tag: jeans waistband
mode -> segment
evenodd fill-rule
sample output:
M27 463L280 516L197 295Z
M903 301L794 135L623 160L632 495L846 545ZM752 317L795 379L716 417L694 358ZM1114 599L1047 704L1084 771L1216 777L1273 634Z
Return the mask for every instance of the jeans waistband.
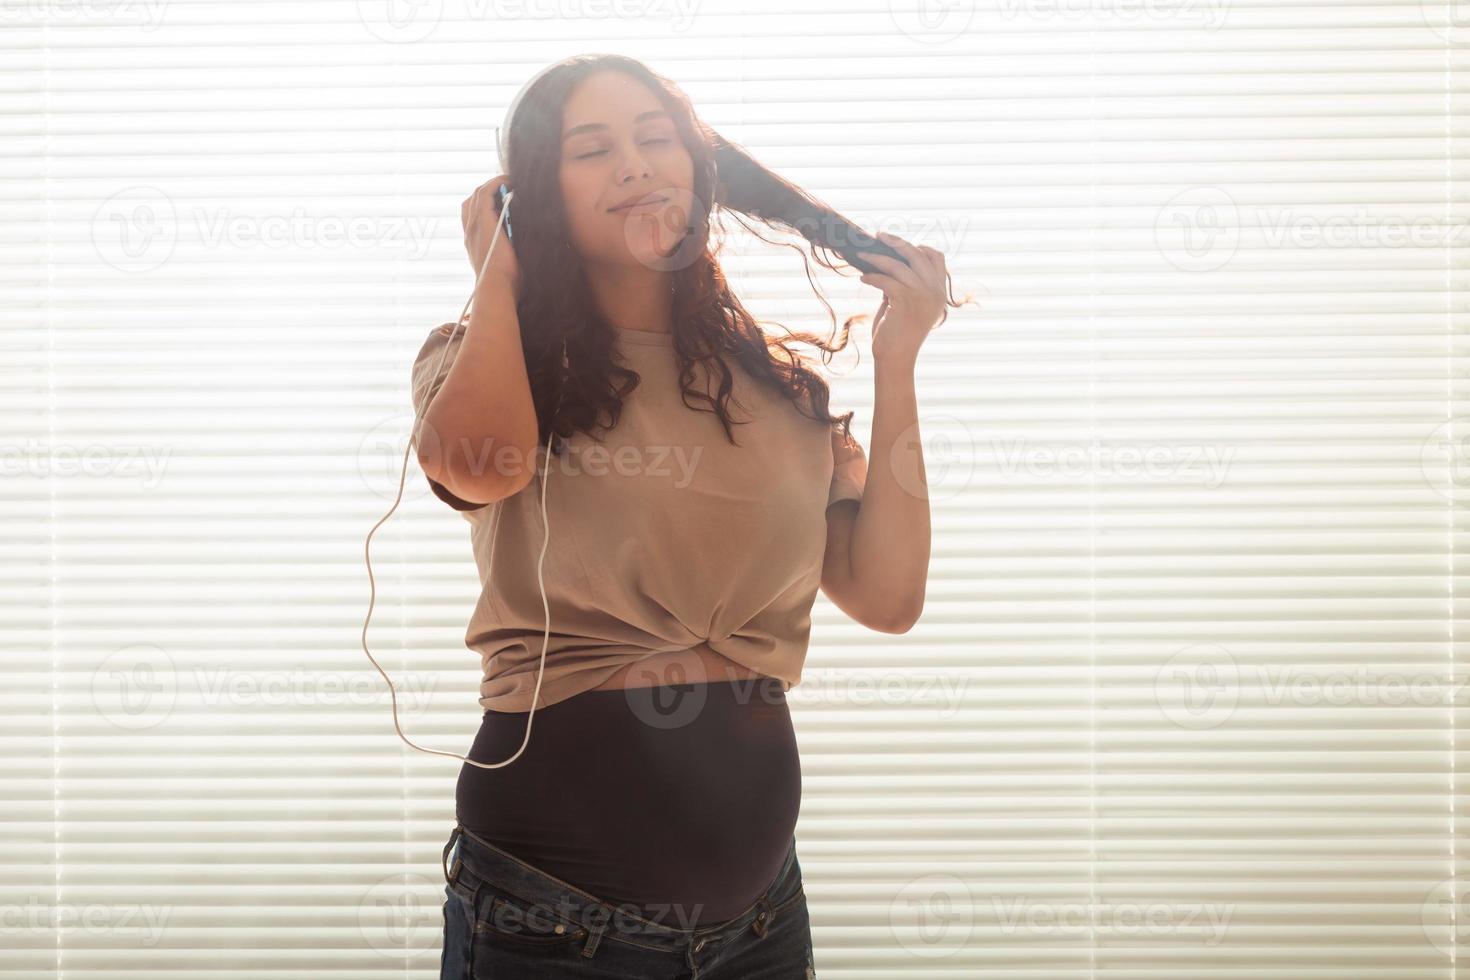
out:
M674 952L750 928L763 937L777 908L795 898L802 888L786 896L796 859L794 838L777 878L744 912L725 922L689 929L654 922L636 915L630 907L616 906L532 866L456 824L443 850L443 868L448 887L474 907L481 884L508 892L527 904L550 910L588 930L588 941L581 953L590 958L601 939L608 936L633 945Z

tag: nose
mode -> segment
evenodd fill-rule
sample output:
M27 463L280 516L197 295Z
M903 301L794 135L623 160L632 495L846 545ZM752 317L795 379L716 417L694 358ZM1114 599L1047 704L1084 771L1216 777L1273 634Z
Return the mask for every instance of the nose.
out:
M615 179L620 186L640 177L645 178L651 177L651 169L639 152L633 152L626 157L622 166L618 169Z
M647 178L651 177L651 172L648 167L641 165L636 168L625 168L619 173L618 182L621 185L626 184L633 180L640 178Z

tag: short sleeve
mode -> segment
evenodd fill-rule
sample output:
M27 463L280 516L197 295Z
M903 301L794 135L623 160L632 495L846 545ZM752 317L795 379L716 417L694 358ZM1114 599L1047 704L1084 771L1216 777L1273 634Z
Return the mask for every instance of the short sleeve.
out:
M414 445L419 443L421 422L430 405L442 386L456 357L463 338L463 329L455 333L456 324L448 323L435 328L421 347L413 364L411 378L411 395L414 412ZM438 482L428 479L429 485L436 496L458 511L475 511L489 505L466 501L452 494Z
M456 357L463 338L462 329L451 343L450 336L456 325L451 323L434 328L424 342L415 358L412 369L412 402L416 421L422 419L434 397L440 389ZM450 348L447 357L444 352L446 347ZM444 363L440 367L441 357Z
M834 465L828 500L828 506L842 499L861 500L866 481L867 461L863 448L855 438L845 438L835 427L831 434Z

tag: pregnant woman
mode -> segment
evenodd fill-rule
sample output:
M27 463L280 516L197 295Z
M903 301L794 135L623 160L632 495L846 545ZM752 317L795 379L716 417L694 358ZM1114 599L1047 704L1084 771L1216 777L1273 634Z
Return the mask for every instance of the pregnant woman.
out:
M795 836L802 776L785 694L801 677L816 589L860 623L888 634L908 631L923 606L930 540L914 385L916 353L951 302L943 255L887 235L878 241L725 141L701 122L678 87L629 57L584 54L545 68L517 96L506 133L507 170L464 202L465 243L480 278L467 321L434 329L413 364L417 456L435 494L468 520L483 588L465 640L482 658L482 724L457 782L456 825L443 851L447 890L442 978L798 979L816 976ZM828 413L828 385L786 342L764 334L731 291L709 244L714 207L797 230L810 242L867 269L861 280L884 291L873 334L876 382L872 445L883 465L870 473L846 417ZM500 238L484 264L500 214L493 193L504 183L514 191ZM834 353L847 344L831 346L811 334L787 336Z

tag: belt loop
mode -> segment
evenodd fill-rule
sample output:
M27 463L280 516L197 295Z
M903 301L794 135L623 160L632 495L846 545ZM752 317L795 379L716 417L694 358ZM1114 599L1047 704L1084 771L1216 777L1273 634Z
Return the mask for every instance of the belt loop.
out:
M607 930L611 915L605 910L599 910L590 927L590 935L580 954L585 958L593 957L603 935Z
M772 916L772 912L767 898L763 895L757 902L759 910L751 924L752 929L759 937L764 938L767 933Z
M444 847L441 862L447 884L453 885L457 879L461 864L460 855L456 853L452 872L448 865L449 854L461 838L462 834L462 829L457 823L447 843Z
M476 883L470 903L470 910L468 916L469 927L467 940L468 944L466 971L466 976L474 977L475 950L477 946L476 939L476 934L479 927L479 894L485 883L481 881ZM458 862L456 862L456 872L458 867Z

